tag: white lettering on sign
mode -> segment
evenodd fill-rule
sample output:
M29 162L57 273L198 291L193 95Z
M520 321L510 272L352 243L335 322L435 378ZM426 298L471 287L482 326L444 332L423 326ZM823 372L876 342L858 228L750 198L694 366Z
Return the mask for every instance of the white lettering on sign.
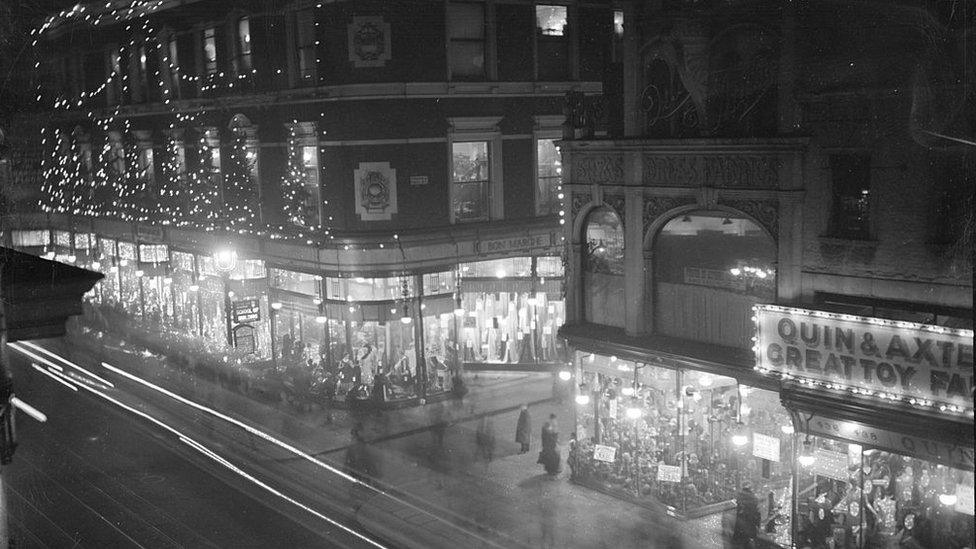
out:
M552 245L553 239L551 234L542 235L528 236L493 240L482 240L477 243L477 251L482 254L523 250L547 247Z
M959 446L947 441L939 441L911 436L854 422L837 420L816 415L812 415L808 424L808 431L812 434L817 434L846 440L869 446L944 464L957 468L968 470L974 470L974 448Z
M756 313L758 337L756 350L757 364L762 368L799 377L922 399L933 399L969 407L974 383L973 346L973 331L878 319L775 306L759 306Z
M976 512L974 504L974 487L969 485L957 484L956 487L956 491L957 501L954 507L955 511L973 516Z
M595 445L592 459L611 463L615 461L616 448L614 447L602 445Z
M850 476L848 472L849 462L847 453L836 452L820 448L816 448L813 452L815 459L809 468L812 473L845 482L850 481Z
M765 435L758 433L753 433L753 456L764 459L776 462L780 462L780 438Z
M677 466L665 465L663 462L658 465L657 475L656 480L663 482L681 482L682 475L681 474L681 467Z
M428 176L409 176L409 186L424 186L428 185Z

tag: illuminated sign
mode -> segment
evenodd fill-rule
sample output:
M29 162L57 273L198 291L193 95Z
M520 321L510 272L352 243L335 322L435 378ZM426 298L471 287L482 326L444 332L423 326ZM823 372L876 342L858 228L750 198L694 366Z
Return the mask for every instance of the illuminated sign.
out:
M616 448L614 447L602 445L595 445L594 450L593 459L606 462L613 463L615 460Z
M968 406L972 406L971 396L974 384L973 351L973 331L935 326L760 304L755 309L757 332L756 354L757 367L790 376L859 389L866 393L877 393Z

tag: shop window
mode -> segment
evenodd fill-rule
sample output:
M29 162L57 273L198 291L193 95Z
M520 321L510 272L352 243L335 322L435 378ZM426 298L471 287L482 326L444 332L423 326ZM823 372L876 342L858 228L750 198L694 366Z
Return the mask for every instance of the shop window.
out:
M452 142L452 207L453 217L456 222L473 221L482 221L488 219L490 178L489 159L489 144L486 140L476 142Z
M625 310L624 297L624 238L622 224L615 213L606 208L599 208L589 214L584 225L584 241L582 286L584 297L584 313L587 321L597 324L622 327L624 320L621 312Z
M481 80L485 78L485 4L473 3L455 3L448 4L448 26L450 49L450 73L452 79L460 79Z
M973 472L959 470L925 460L817 436L804 436L808 443L807 462L797 467L796 546L829 547L905 547L904 539L913 541L907 546L929 549L970 546L974 538L973 501Z
M461 273L464 278L491 278L502 279L516 277L528 277L532 276L532 257L514 257L461 264Z
M98 243L98 249L99 253L102 257L113 258L117 256L116 240L105 238L99 238Z
M190 273L194 273L194 265L193 254L184 252L174 251L171 254L172 265L175 270L179 270Z
M557 215L561 209L562 200L561 196L562 172L560 152L556 145L556 139L537 139L537 176L536 199L536 215Z
M167 43L167 53L166 62L169 75L170 93L170 99L179 99L181 95L180 93L181 83L181 75L179 61L177 36L171 35Z
M556 335L565 318L565 306L561 295L530 291L507 291L499 292L487 291L462 283L460 308L464 310L464 315L457 318L458 328L458 343L463 361L479 363L521 363L525 364L558 362L563 352L562 343Z
M216 31L214 27L209 27L203 30L203 53L204 77L208 82L217 74L218 68L216 37Z
M831 216L831 235L838 238L853 239L868 239L870 234L870 158L866 155L843 154L830 157L833 192L833 200Z
M298 73L298 86L316 85L317 63L317 49L315 31L315 16L313 10L305 10L297 13L296 20L296 57Z
M250 26L250 21L248 17L242 17L238 20L237 27L237 44L238 54L237 63L238 75L249 75L252 69L252 56Z
M139 260L140 262L157 264L168 263L169 259L168 254L168 248L166 245L156 244L139 244Z
M71 245L72 237L70 232L66 231L54 231L54 242L56 246L61 247L66 249L70 249Z
M11 232L12 245L16 248L35 247L46 247L50 245L50 233L45 230L15 230Z
M364 301L375 301L396 300L416 296L416 291L413 278L407 277L371 278L358 277L350 278L328 278L326 286L327 290L327 299L355 302Z
M553 278L562 278L564 275L564 268L561 257L557 256L543 256L536 258L536 273L538 277Z
M751 319L751 307L757 303L767 303L776 300L776 246L759 226L747 219L716 212L692 212L673 219L662 229L654 244L655 327L657 332L665 335L749 349L754 328Z
M315 296L319 295L319 291L321 276L299 272L280 269L268 269L272 287L310 296Z
M423 275L423 284L424 296L429 295L450 294L457 291L457 285L454 271L447 271L445 272L431 273Z
M536 39L537 55L537 79L544 81L555 81L566 80L569 76L569 45L567 28L568 24L568 10L566 6L550 5L537 5L536 10L536 17L537 35Z

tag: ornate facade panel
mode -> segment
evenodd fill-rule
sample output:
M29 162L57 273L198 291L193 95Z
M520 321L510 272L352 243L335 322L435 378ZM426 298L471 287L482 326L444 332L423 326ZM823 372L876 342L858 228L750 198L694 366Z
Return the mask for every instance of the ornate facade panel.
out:
M771 199L727 199L720 202L724 205L736 209L750 216L762 225L770 234L774 240L778 240L779 206L778 201Z
M591 195L588 193L581 193L573 192L571 195L571 219L576 219L582 209L591 199Z
M655 196L645 198L643 209L643 232L645 233L653 222L665 213L679 207L696 203L695 199L689 196L685 197Z
M573 159L573 177L572 182L578 184L622 184L624 175L622 155L579 155Z
M699 187L771 189L777 189L782 163L777 157L765 155L675 155L669 156L648 154L643 157L643 185L655 186Z
M611 207L617 215L623 226L625 223L625 197L621 194L604 194L604 203Z

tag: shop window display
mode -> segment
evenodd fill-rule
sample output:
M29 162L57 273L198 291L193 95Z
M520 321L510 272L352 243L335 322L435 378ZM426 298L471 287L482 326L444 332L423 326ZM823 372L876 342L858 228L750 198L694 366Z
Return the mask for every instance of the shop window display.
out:
M522 363L557 362L562 351L562 344L555 335L565 316L565 305L562 299L543 292L461 292L461 306L466 312L460 320L459 343L463 360L467 362Z
M738 492L748 484L760 500L761 519L768 537L788 546L791 487L791 435L781 429L790 422L775 393L739 385L735 379L686 369L680 370L579 353L583 373L580 394L584 396L577 408L578 442L571 452L572 474L579 481L595 483L637 500L653 500L673 507L681 515L692 517L732 512Z
M799 546L878 549L892 547L909 547L921 549L959 549L972 546L974 537L973 498L973 472L959 470L924 460L823 437L808 436L811 461L797 470L797 525L796 540Z

